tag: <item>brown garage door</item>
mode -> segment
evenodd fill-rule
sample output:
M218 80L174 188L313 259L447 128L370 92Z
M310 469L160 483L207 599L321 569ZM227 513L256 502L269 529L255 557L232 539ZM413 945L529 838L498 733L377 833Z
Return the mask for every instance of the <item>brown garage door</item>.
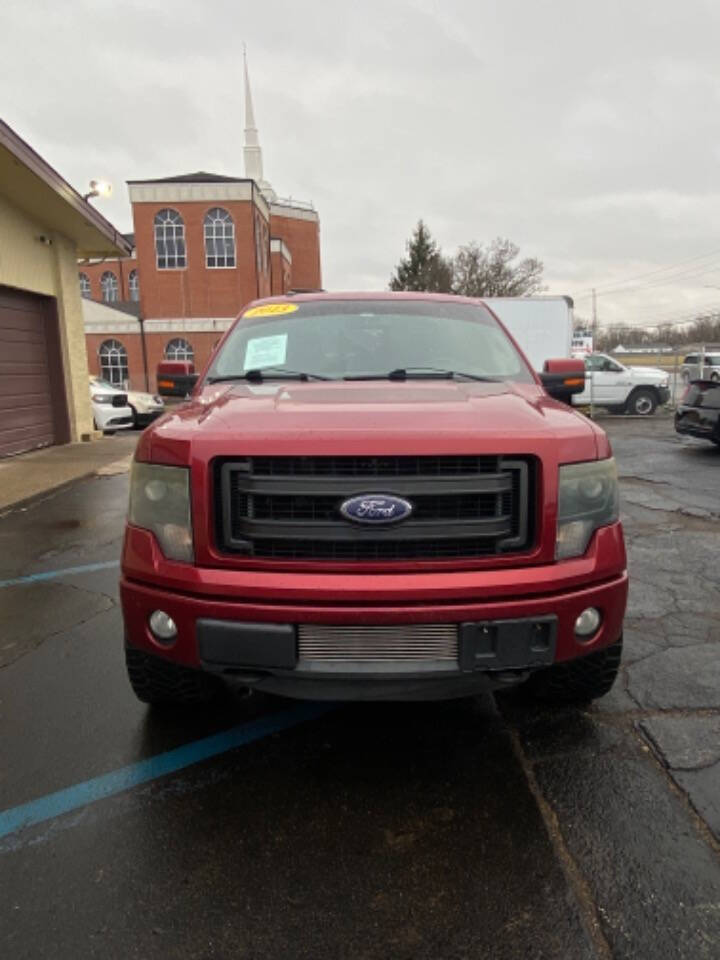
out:
M0 286L0 457L65 441L63 426L65 408L54 305L51 300Z

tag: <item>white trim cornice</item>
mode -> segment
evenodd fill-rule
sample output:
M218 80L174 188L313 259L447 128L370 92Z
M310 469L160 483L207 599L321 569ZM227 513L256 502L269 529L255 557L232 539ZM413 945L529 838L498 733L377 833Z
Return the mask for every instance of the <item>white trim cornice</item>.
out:
M236 181L238 182L172 183L133 183L128 186L130 203L168 203L234 201L249 201L253 199L253 181ZM267 206L256 184L255 200Z
M270 212L271 216L277 216L314 222L319 222L319 216L316 210L292 206L280 203L272 203L270 206Z
M107 322L97 321L86 321L84 324L84 330L85 334L120 334L131 333L140 335L140 326L137 320L129 320L127 321L111 321Z
M212 318L167 318L145 319L144 328L146 333L169 332L213 332L218 331L225 332L234 321L236 317L214 317Z

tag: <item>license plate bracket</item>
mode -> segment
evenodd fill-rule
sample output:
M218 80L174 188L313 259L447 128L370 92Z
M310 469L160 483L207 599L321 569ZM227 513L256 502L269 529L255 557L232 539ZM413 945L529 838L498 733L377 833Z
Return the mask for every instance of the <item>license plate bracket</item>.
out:
M462 671L489 670L528 669L547 666L554 662L557 637L557 616L551 615L531 618L470 622L460 623L459 628L459 666Z

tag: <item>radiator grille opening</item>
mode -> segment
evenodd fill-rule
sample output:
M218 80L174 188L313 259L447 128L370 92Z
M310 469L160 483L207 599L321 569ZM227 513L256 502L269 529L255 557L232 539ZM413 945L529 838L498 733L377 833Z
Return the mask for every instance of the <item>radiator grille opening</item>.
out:
M533 457L461 456L307 457L259 457L219 461L214 465L218 545L224 550L262 559L323 561L328 562L428 560L484 557L528 550L533 538L535 469ZM412 503L412 516L397 524L370 527L352 523L339 512L342 502L351 497L370 493L398 495Z

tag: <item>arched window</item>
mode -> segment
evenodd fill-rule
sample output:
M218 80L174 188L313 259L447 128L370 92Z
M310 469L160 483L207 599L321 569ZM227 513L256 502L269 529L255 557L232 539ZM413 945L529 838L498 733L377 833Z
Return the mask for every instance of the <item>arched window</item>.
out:
M137 269L132 269L129 274L128 281L129 296L131 301L139 301L139 281Z
M182 338L174 338L168 342L165 351L165 356L167 360L184 361L194 362L194 351L192 345L186 340Z
M79 280L81 296L85 298L91 298L91 287L90 280L87 274L83 272L79 272Z
M209 210L204 219L204 232L206 263L207 268L226 268L235 267L235 236L233 219L227 210L217 207Z
M154 227L157 269L176 269L186 267L186 254L184 224L183 219L179 213L172 209L166 208L159 211L154 218Z
M105 271L101 276L101 288L103 301L108 302L116 302L119 298L119 289L117 277L112 271Z
M122 343L113 339L104 341L99 347L99 354L101 377L113 385L122 386L124 382L128 380L128 363L127 352Z

